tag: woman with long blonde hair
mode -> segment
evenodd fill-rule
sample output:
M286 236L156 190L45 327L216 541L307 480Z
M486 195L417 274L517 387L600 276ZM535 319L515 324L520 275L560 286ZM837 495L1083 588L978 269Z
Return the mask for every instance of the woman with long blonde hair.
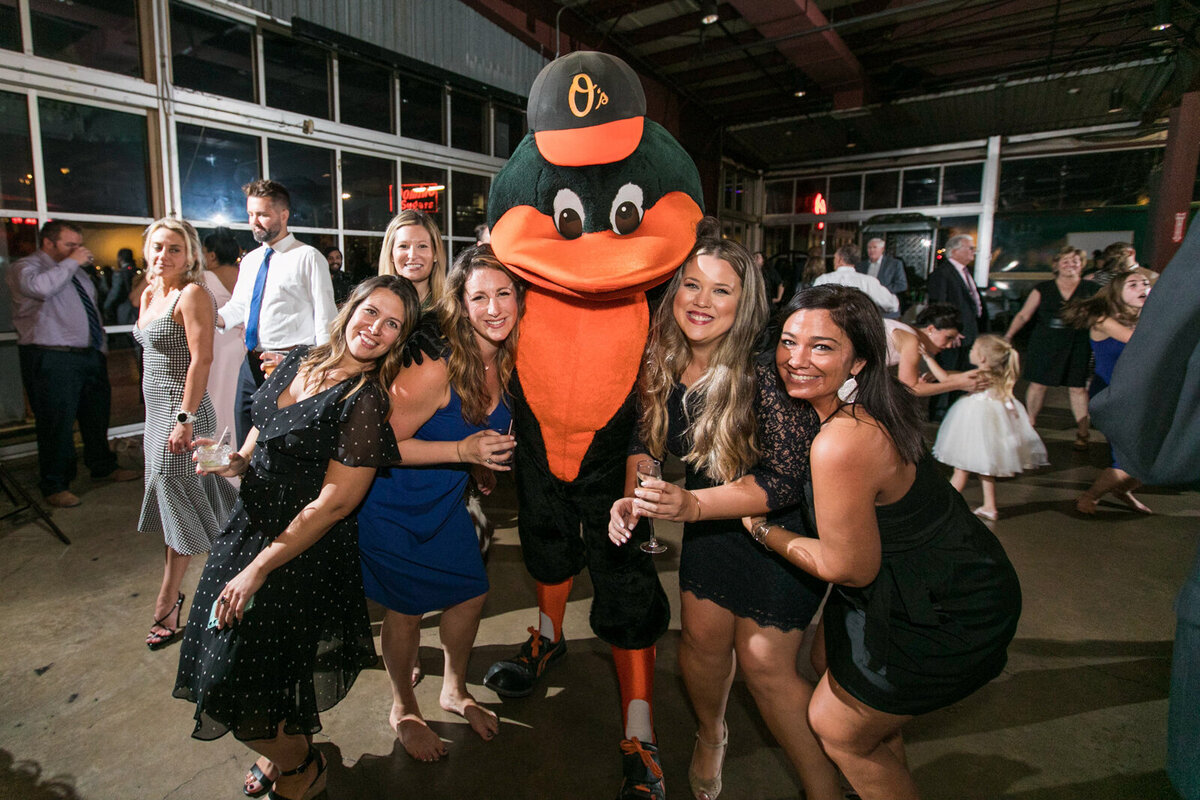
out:
M239 503L213 548L200 579L182 647L173 696L196 703L194 738L211 741L231 731L261 756L242 785L246 795L297 798L317 796L324 786L326 762L311 745L311 736L322 729L319 714L341 701L362 669L375 665L376 656L361 580L353 513L370 487L377 467L393 462L398 454L387 420L389 401L384 381L396 374L400 348L416 322L419 301L409 281L393 276L375 276L357 285L333 321L327 344L291 350L254 395L251 429L245 443L212 475L241 476Z
M805 629L818 607L827 585L748 541L735 521L738 516L799 505L807 472L807 446L818 431L818 420L808 403L793 403L782 391L770 364L755 362L755 345L769 315L761 275L743 246L703 229L690 257L674 276L655 315L637 387L640 445L628 460L626 493L613 507L609 538L620 546L634 538L640 503L653 499L656 514L686 522L679 572L682 608L681 671L699 723L688 778L696 800L715 800L722 790L722 767L728 740L725 712L734 675L740 666L763 717L800 774L807 796L816 800L841 797L833 765L822 755L804 717L795 710L805 707L814 687L797 673L797 656ZM687 492L657 480L634 489L636 462L649 456L661 460L669 453L685 461Z
M228 482L215 477L196 475L191 462L192 441L197 437L211 437L215 434L216 414L206 389L213 357L216 308L214 297L204 285L201 248L195 229L187 222L167 217L153 222L146 230L144 252L149 281L142 294L133 335L142 348L143 372L142 385L146 410L144 431L145 491L137 530L162 535L165 542L164 572L155 604L154 619L145 643L154 651L174 641L180 635L184 596L180 589L192 555L207 553L234 505L235 492Z
M457 260L433 309L444 339L440 355L403 369L391 385L391 425L399 443L400 462L378 476L359 514L359 542L366 595L387 608L380 639L394 699L388 723L411 758L435 761L447 753L439 737L426 725L413 690L412 670L419 646L422 616L441 608L439 624L445 667L440 702L442 708L463 717L484 741L494 738L499 725L496 715L479 704L466 687L466 669L489 585L475 533L464 499L473 467L507 472L516 440L508 433L511 421L505 389L514 367L518 322L524 307L524 286L493 254L488 244L464 250Z
M409 279L417 291L422 310L431 308L442 295L447 273L447 258L440 230L435 220L423 211L407 208L395 216L387 226L379 260L378 275L397 275Z
M1106 385L1110 382L1116 362L1133 333L1145 301L1157 277L1151 270L1140 267L1118 274L1093 297L1067 305L1062 315L1069 324L1081 329L1086 328L1095 358L1095 376ZM1099 501L1106 493L1110 493L1133 510L1145 514L1151 514L1152 510L1132 494L1142 484L1119 467L1113 452L1111 464L1076 500L1076 511L1086 515L1094 515Z

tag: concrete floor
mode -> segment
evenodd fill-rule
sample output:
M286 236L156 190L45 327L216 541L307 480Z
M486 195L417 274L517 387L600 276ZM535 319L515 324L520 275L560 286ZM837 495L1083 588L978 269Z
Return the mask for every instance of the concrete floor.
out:
M1070 450L1069 419L1061 409L1047 409L1042 430L1054 466L999 484L1002 519L993 525L1021 576L1026 604L1005 674L966 701L914 721L906 731L912 768L925 798L1053 800L1174 798L1163 771L1167 690L1174 623L1172 603L1196 550L1200 527L1198 494L1148 489L1141 496L1158 514L1146 519L1109 504L1091 521L1072 514L1072 501L1106 463L1107 447L1097 438L1086 455ZM161 573L161 543L134 530L142 485L92 484L83 478L75 483L84 505L53 514L74 544L64 547L27 514L0 525L0 798L146 799L236 798L250 755L232 736L208 744L190 739L192 706L170 697L179 648L151 652L142 644ZM618 693L607 647L592 636L586 621L591 588L585 576L576 583L566 623L570 652L531 699L503 702L478 684L489 663L511 654L535 619L532 584L524 572L516 539L511 487L501 486L495 513L500 529L489 564L492 586L471 667L474 692L502 716L501 735L486 745L436 704L442 669L434 615L427 621L421 657L428 674L418 694L430 723L449 743L451 756L437 765L414 763L401 749L385 723L390 700L383 667L364 672L346 700L326 715L317 743L330 762L329 797L339 800L418 796L432 798L612 798L620 781ZM694 725L677 664L679 526L661 525L661 534L673 547L657 561L677 616L659 645L655 719L670 797L685 798ZM797 798L799 785L739 679L729 710L730 741L723 798ZM34 483L34 465L28 461L9 465L28 487ZM196 563L184 583L189 599L200 571ZM978 486L970 486L967 500L978 501Z

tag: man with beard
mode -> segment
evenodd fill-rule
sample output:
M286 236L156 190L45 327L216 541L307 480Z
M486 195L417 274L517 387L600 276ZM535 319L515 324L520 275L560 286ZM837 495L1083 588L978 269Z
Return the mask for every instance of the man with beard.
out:
M250 404L252 394L290 350L301 345L325 343L329 337L328 328L337 312L328 263L316 248L301 243L289 232L287 226L290 215L290 196L286 188L277 182L260 178L244 186L249 223L254 239L262 245L244 256L231 298L218 312L217 327L223 331L244 323L247 356L240 369L236 402L238 443L243 442L251 427Z

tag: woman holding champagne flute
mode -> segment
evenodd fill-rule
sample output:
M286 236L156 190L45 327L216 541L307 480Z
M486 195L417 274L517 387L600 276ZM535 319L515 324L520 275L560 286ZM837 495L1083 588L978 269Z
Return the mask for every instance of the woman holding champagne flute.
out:
M699 724L689 772L690 787L696 800L714 800L722 790L722 767L728 740L725 711L736 668L740 666L762 715L798 771L810 800L841 798L835 770L821 752L800 708L805 707L814 688L797 673L797 657L804 631L819 606L826 584L749 542L735 520L705 521L704 508L717 500L740 515L793 507L802 500L801 488L807 476L807 449L819 426L809 404L792 402L782 391L771 365L755 363L754 345L769 315L761 275L743 246L723 238L705 220L692 254L672 279L654 318L638 384L639 438L628 459L627 494L613 505L609 537L620 546L630 540L641 504L660 496L665 483L650 476L642 465L671 453L685 461L687 491L674 496L674 518L686 520L679 572L682 608L681 669ZM656 505L654 516L671 516Z

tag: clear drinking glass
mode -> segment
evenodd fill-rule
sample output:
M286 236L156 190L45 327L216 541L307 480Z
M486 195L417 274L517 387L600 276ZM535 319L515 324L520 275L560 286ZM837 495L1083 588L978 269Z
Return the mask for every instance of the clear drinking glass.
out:
M636 474L639 487L648 479L661 479L662 475L660 462L652 459L642 459L636 463ZM647 523L650 528L650 538L639 546L643 551L652 554L660 554L667 551L668 547L655 538L653 520L647 519Z
M233 450L231 434L227 429L214 444L202 445L197 448L199 466L207 472L216 471L228 465Z

